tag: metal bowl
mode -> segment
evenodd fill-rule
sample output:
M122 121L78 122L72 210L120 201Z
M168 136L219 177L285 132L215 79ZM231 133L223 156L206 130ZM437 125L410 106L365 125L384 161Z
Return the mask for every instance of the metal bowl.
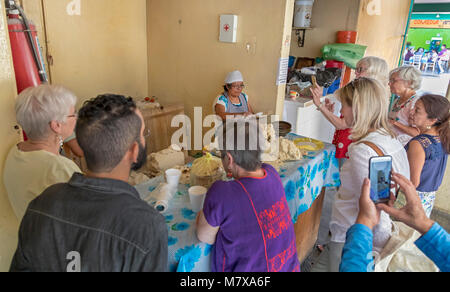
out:
M284 137L288 135L292 130L292 126L290 123L283 121L278 121L280 122L275 122L273 123L276 134L282 137Z

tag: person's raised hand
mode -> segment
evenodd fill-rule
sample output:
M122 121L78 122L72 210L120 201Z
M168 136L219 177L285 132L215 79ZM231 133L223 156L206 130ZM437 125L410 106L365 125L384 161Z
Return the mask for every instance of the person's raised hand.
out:
M310 89L313 96L313 100L314 104L318 107L320 107L321 103L321 99L323 96L323 88L316 84L315 86L311 87L311 89Z
M392 180L397 184L398 184L405 195L406 199L406 204L403 208L399 209L394 208L393 204L395 200L395 196L391 193L391 201L387 204L381 204L377 205L377 207L392 216L397 220L402 222L418 231L422 234L424 234L430 230L434 222L427 217L424 210L419 196L413 183L403 176L394 172L392 175Z
M370 189L371 185L370 181L367 177L363 183L361 195L359 202L359 214L356 221L357 224L362 224L368 227L372 230L375 226L379 224L380 218L380 210L376 208L374 203L370 197Z

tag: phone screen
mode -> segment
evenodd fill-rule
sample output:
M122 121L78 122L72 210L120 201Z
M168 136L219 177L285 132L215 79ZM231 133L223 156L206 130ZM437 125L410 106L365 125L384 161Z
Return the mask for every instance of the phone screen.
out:
M389 201L390 195L391 174L392 168L392 157L388 156L382 157L374 157L370 159L370 167L369 172L371 184L370 196L372 201L376 203L386 202Z

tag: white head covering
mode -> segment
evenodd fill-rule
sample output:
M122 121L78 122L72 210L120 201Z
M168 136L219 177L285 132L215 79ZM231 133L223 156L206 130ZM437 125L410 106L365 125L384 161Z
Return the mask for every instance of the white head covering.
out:
M233 71L228 74L225 80L225 84L231 84L235 82L244 82L244 80L241 72L239 71Z

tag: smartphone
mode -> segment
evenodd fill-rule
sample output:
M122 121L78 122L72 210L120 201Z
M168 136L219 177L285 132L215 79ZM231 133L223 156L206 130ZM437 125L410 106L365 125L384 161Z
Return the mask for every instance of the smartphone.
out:
M392 156L383 156L381 157L372 157L369 162L369 178L371 182L370 197L375 204L388 202L390 198L390 191L392 168Z

